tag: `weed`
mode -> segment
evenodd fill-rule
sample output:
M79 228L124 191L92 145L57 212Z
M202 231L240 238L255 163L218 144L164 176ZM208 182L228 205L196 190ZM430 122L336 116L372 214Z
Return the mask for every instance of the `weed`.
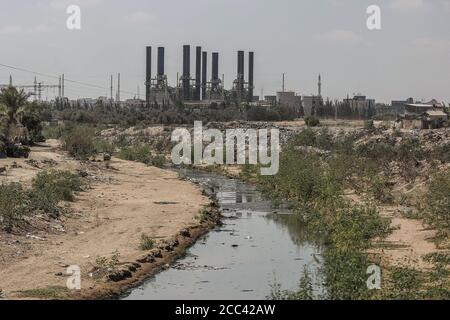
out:
M23 220L24 216L29 213L29 206L26 194L21 185L17 183L12 183L5 185L0 185L0 224L4 230L8 232L12 232L14 228L19 226Z
M87 160L91 156L93 156L96 152L94 142L95 131L92 127L85 125L71 125L66 128L62 136L63 146L64 150L68 151L70 155L78 159L83 160Z
M149 236L146 234L145 233L141 234L141 235L139 248L144 251L147 251L153 249L155 245L155 241Z
M123 160L134 161L143 163L149 165L151 164L151 155L149 147L148 147L144 145L133 145L135 146L126 147L122 149L121 150L118 154L117 157Z

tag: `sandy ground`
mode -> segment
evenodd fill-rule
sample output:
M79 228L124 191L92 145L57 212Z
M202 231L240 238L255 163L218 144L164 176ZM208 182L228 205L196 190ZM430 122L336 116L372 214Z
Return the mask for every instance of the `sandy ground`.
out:
M391 227L395 230L384 240L388 247L383 250L383 254L392 265L401 266L413 266L419 270L428 270L433 266L423 260L424 256L431 253L440 251L431 239L437 234L435 230L426 229L423 224L422 220L418 220L401 217L400 211L400 207L396 206L384 206L379 208L380 216L391 218Z
M195 218L199 211L209 200L203 196L197 187L187 182L179 180L176 173L147 166L137 163L113 159L107 168L105 163L94 163L86 166L67 158L55 149L57 145L54 140L45 146L33 148L30 159L40 161L53 160L58 163L56 168L73 170L81 168L95 177L95 181L89 190L78 195L75 203L70 205L70 213L61 219L61 224L55 222L55 232L51 234L32 233L40 238L12 236L0 232L0 289L5 297L13 297L15 292L52 286L65 286L67 280L64 276L68 265L79 265L82 270L82 286L93 288L98 284L87 276L97 257L108 256L119 251L121 262L133 262L144 254L139 248L140 234L146 233L156 240L170 239L182 229L199 224ZM0 160L0 167L8 167L6 175L0 177L1 181L19 181L25 184L30 184L31 179L40 170L27 164L23 159L17 160Z
M391 225L392 231L383 242L385 245L382 249L370 251L382 256L383 261L393 266L413 266L417 269L427 271L433 266L423 260L423 256L432 253L440 251L432 239L437 234L435 230L428 229L423 225L423 221L419 219L412 219L403 217L401 213L402 207L397 205L390 206L386 205L379 205L378 210L381 217L387 218L391 219ZM352 201L358 203L362 203L361 197L355 194L353 191L347 190L345 196Z

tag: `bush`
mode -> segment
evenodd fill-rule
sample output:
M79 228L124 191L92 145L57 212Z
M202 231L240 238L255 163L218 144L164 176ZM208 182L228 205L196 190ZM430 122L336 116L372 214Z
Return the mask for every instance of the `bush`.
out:
M68 171L60 171L52 170L50 171L45 171L38 173L36 177L33 180L32 186L33 188L33 192L39 192L45 195L53 197L58 201L74 201L74 191L81 191L84 183L79 176Z
M435 159L439 160L444 163L446 162L450 162L450 143L446 143L446 144L439 145L435 147L432 153L432 157Z
M146 251L150 250L154 248L155 242L151 237L146 234L142 233L144 234L141 234L140 244L139 248L144 251Z
M8 232L12 232L14 227L18 227L23 218L28 212L28 203L27 199L26 194L21 185L17 183L13 183L5 185L0 185L0 224L4 230Z
M390 203L393 201L393 197L391 191L392 191L390 187L389 187L385 178L378 176L380 175L376 175L372 177L368 191L369 194L377 201L381 203Z
M102 140L96 140L94 144L95 144L95 151L99 153L107 153L112 154L115 152L116 148L116 146L112 143L106 140Z
M85 160L96 153L94 142L94 138L95 132L93 128L89 126L79 125L81 126L71 126L66 129L62 137L64 150L68 151L70 155L76 158L81 160Z
M305 124L310 127L316 127L320 125L320 121L317 117L313 116L309 116L305 118Z
M45 139L60 139L63 135L64 131L64 127L62 126L56 126L48 125L50 126L45 126L42 130L42 134Z
M159 155L155 157L154 157L151 162L153 166L160 168L162 168L164 165L166 161L166 157L165 159L164 155Z
M372 120L367 120L365 121L364 122L364 128L367 130L373 130L375 128L374 123L374 121Z
M21 145L15 144L7 144L6 147L6 153L8 157L15 158L28 158L31 151L31 150L29 147Z
M444 235L448 236L450 233L450 183L450 171L438 173L433 176L429 184L429 190L425 196L425 201L424 216L427 223L441 231Z
M117 156L119 159L131 161L141 162L145 164L150 165L151 163L151 155L149 147L142 145L137 145L133 146L124 148L119 152Z

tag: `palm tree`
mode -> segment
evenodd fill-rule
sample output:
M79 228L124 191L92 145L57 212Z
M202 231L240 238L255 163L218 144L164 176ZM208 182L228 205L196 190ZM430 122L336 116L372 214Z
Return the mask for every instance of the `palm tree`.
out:
M29 97L29 94L25 93L23 89L19 90L13 86L9 86L0 90L0 112L7 116L6 127L6 136L7 142L11 142L11 138L13 129L19 127L19 122L17 118L18 114L22 111L27 104L27 101Z

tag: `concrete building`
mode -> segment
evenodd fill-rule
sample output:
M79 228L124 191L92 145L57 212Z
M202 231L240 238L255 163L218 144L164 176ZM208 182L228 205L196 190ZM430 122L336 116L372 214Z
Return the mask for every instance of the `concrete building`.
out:
M448 121L448 115L445 111L445 105L441 104L434 99L427 103L409 103L405 104L405 109L403 114L399 120L401 123L401 127L405 129L434 129L439 128L445 125Z
M301 96L297 95L295 92L291 91L288 91L284 92L277 92L277 104L285 106L299 110L301 107Z
M312 116L316 115L317 113L318 108L323 107L324 101L323 103L323 98L320 96L312 95L310 96L303 96L302 99L302 103L304 114L305 117Z
M350 98L344 99L344 103L346 103L350 106L351 110L355 111L362 117L370 117L370 116L375 114L375 109L376 104L375 99L369 99L365 96L361 95L356 95L352 98Z
M275 106L277 102L277 96L270 95L266 95L264 98L265 103Z
M445 107L443 104L439 103L435 100L434 99L429 102L425 103L409 103L405 104L405 109L403 114L405 117L414 116L420 116L427 111L432 110L437 110L444 111Z
M403 114L405 110L405 105L408 104L414 103L414 102L413 98L409 98L405 100L395 100L391 102L391 109L393 113L399 114Z

